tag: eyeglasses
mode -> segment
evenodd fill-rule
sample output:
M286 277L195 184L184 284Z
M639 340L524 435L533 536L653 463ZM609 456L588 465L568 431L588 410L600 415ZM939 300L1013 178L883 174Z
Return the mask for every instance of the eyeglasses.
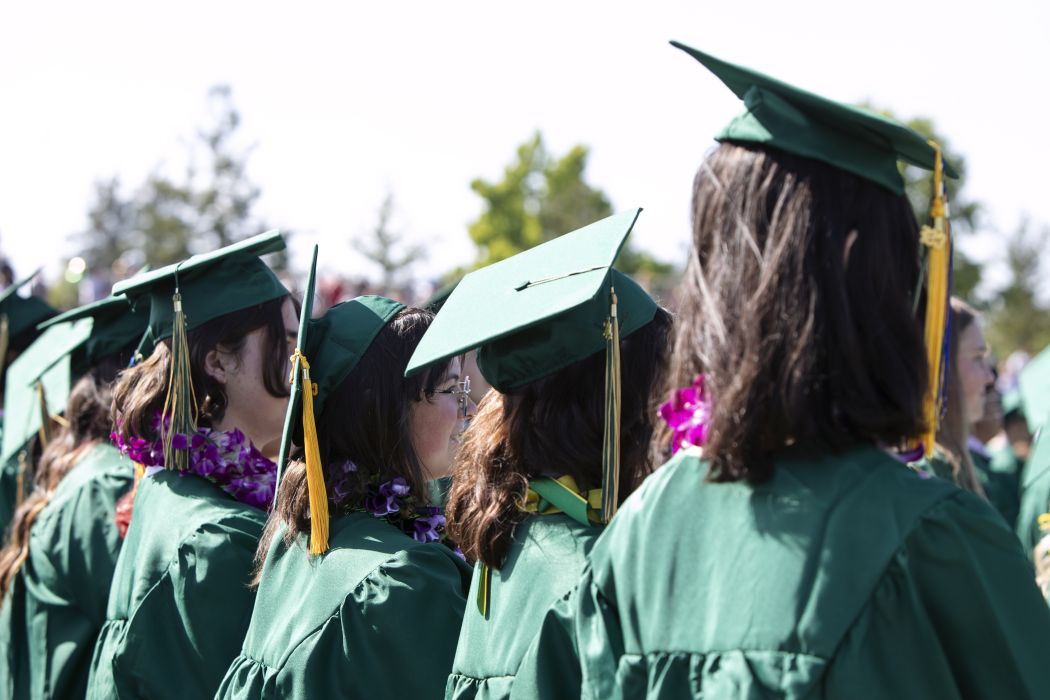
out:
M467 411L469 399L469 394L471 385L469 376L465 376L462 380L456 383L454 387L444 390L435 391L434 394L448 394L456 397L460 410L465 416Z

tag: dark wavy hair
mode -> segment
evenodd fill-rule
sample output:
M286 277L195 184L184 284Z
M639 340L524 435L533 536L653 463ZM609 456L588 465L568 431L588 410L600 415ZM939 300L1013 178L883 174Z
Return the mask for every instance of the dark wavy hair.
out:
M670 386L687 385L702 372L714 406L704 453L710 462L709 480L761 482L773 474L773 454L789 445L832 452L863 444L899 445L923 431L922 403L927 374L921 318L924 300L915 308L915 292L919 279L919 230L907 198L827 164L754 145L723 143L708 156L695 177L693 200L693 245L684 275Z
M570 474L582 490L601 487L604 426L605 352L600 352L505 394L490 390L466 432L454 466L452 487L445 507L449 532L467 558L498 568L505 558L516 525L527 515L519 509L530 479L546 474ZM620 501L627 497L653 469L650 448L658 392L664 378L672 321L669 313L660 308L652 321L622 340L621 353L622 388Z
M33 490L17 509L8 530L5 546L0 552L0 601L4 597L29 554L30 533L36 518L49 502L59 484L89 450L99 443L107 440L111 426L110 420L111 384L116 375L117 363L104 362L80 379L72 389L65 411L66 424L58 430L42 453L33 476Z
M424 466L413 448L410 415L414 402L432 401L438 386L446 380L451 360L408 378L403 376L409 360L433 319L433 313L419 308L405 308L398 312L377 335L351 372L330 394L316 418L320 461L323 466L330 511L336 513L362 506L372 480L384 481L398 477L404 478L414 496L425 499L428 492ZM280 485L274 509L267 522L257 550L254 586L260 581L263 563L274 537L282 524L287 526L283 539L289 545L301 534L310 533L309 500L305 465L301 446L294 446ZM350 473L343 466L349 461L357 467Z

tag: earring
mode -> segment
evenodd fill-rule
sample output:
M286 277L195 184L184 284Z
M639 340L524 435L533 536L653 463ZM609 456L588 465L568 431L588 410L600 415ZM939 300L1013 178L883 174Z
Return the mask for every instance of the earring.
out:
M215 403L210 395L205 395L205 400L200 408L199 413L201 418L209 419L211 418L211 414L215 407Z

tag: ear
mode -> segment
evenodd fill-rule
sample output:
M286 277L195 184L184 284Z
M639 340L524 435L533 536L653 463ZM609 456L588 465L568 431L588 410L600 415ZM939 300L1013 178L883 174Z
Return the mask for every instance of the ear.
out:
M228 362L228 355L215 347L205 355L204 368L206 374L224 386L227 382L227 375L228 369L226 365Z

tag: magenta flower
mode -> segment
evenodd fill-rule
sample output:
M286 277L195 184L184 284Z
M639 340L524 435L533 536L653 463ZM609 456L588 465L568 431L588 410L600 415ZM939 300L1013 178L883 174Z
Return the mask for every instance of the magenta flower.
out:
M705 444L708 436L708 427L711 415L711 404L704 387L704 375L697 376L692 385L675 390L671 399L660 407L660 416L672 429L672 455L681 449Z

